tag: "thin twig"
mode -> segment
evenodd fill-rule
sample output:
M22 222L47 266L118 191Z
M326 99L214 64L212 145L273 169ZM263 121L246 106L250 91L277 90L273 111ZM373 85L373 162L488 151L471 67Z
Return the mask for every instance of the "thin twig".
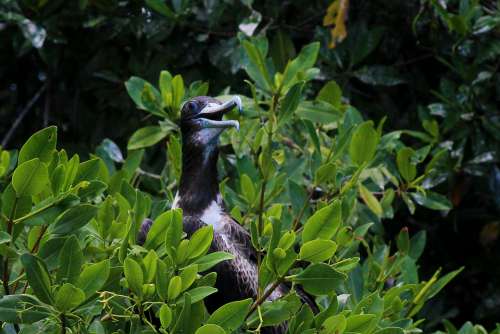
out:
M44 226L43 226L37 239L30 252L31 254L35 254L38 250L41 240L43 237L46 231L48 226L46 225ZM12 292L15 294L19 284L19 281L16 281L15 285L13 287ZM18 276L20 276L24 274L24 268L22 268Z
M309 194L302 207L299 213L294 220L292 224L292 230L295 231L296 231L303 216L307 207L307 206L312 198L312 197L314 193L314 187L309 193Z
M24 118L38 100L43 92L46 88L46 84L44 84L37 92L19 114L9 130L3 139L2 142L1 146L4 147L6 146L19 125Z
M275 281L265 292L262 296L261 296L254 302L247 315L247 317L259 306L265 301L267 300L267 299L272 293L283 281L284 280L280 278Z

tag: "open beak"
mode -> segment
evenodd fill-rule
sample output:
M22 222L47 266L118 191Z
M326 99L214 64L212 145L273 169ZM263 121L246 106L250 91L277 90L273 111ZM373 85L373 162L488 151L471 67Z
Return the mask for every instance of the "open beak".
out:
M234 96L229 100L221 104L210 103L200 111L196 118L200 119L202 128L229 128L233 127L239 130L239 122L235 120L229 120L223 121L222 119L223 115L230 111L235 107L237 107L239 112L242 113L242 104L240 96Z

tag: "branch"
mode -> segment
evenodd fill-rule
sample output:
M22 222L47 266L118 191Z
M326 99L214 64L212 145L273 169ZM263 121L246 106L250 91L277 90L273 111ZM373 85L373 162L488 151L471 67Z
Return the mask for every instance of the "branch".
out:
M283 279L279 277L265 292L265 293L256 300L251 307L249 313L248 311L247 317L259 306L262 304L283 281Z
M2 141L1 146L4 147L7 145L11 138L14 133L24 118L38 100L43 92L46 88L46 84L44 84L36 93L24 108L19 114L9 130L4 137Z

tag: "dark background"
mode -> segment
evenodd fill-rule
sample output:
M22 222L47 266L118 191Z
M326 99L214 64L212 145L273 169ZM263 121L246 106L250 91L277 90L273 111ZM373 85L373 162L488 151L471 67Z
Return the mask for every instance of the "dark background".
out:
M239 24L253 14L262 16L255 34L266 35L270 41L270 52L276 64L315 39L321 42L319 66L322 75L313 84L318 87L328 80L335 80L342 88L345 97L366 116L377 121L387 115L386 129L422 129L422 120L432 116L439 121L441 145L452 145L452 163L444 168L445 178L438 190L450 198L455 207L447 214L420 208L412 217L403 206L392 221L384 221L388 241L404 226L409 226L411 234L426 229L428 242L420 266L423 279L428 279L440 265L446 272L465 265L465 270L423 310L430 327L438 325L441 318L447 318L458 325L468 320L483 324L490 329L500 320L500 249L499 245L500 171L497 166L500 140L499 77L500 34L496 25L486 33L477 33L476 18L487 15L500 17L495 1L448 1L446 12L453 16L446 17L429 1L351 1L347 22L348 37L334 49L328 48L330 29L321 24L330 1L172 1L173 15L169 17L152 10L141 1L86 0L74 1L3 0L0 6L0 143L7 149L17 148L35 131L49 124L58 125L60 145L69 151L88 154L105 138L111 138L123 148L134 130L153 121L136 110L125 89L124 82L133 74L155 83L161 70L167 69L174 74L182 74L186 81L202 80L210 82L210 94L216 95L230 85L232 91L248 93L240 63L241 56ZM477 80L481 73L489 73L487 80ZM437 107L445 113L433 113Z

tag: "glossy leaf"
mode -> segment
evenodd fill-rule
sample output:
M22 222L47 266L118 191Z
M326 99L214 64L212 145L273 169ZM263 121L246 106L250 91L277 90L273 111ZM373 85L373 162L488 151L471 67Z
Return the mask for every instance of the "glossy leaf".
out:
M148 126L139 129L132 135L128 143L127 148L129 150L135 150L148 147L153 145L157 143L163 139L167 136L169 132L164 130L161 126Z
M107 280L109 276L110 272L110 264L109 260L103 260L103 261L90 265L84 268L79 277L77 281L76 286L84 291L87 299L103 287Z
M49 177L46 165L37 158L25 162L18 166L14 172L12 179L12 184L16 193L18 198L24 196L33 196L38 194L44 190L49 182Z
M226 331L231 332L235 330L240 327L243 323L246 315L249 310L253 300L249 298L244 300L230 302L220 307L211 314L207 321L207 324L214 324L219 326L225 329Z
M84 226L93 218L97 215L97 209L95 206L88 204L82 204L65 211L62 215L57 218L52 227L52 232L56 234L65 234L69 233L74 232L78 229Z
M341 202L337 200L329 205L319 210L312 216L307 220L304 226L304 230L302 234L302 238L304 242L311 241L318 238L327 240L331 239L337 230L340 225L341 221Z
M292 281L302 285L305 291L314 295L324 295L335 291L335 289L347 278L344 274L337 271L326 264L318 263L309 266L299 274L292 277Z
M51 289L51 278L45 264L41 259L36 256L26 253L21 256L21 262L25 270L28 281L30 286L33 290L34 294L43 302L50 304L54 304L54 298Z
M52 155L55 150L57 141L57 127L52 126L41 130L32 135L26 142L22 147L19 153L18 158L18 164L20 165L30 160L37 158L44 163L48 163L52 159Z

